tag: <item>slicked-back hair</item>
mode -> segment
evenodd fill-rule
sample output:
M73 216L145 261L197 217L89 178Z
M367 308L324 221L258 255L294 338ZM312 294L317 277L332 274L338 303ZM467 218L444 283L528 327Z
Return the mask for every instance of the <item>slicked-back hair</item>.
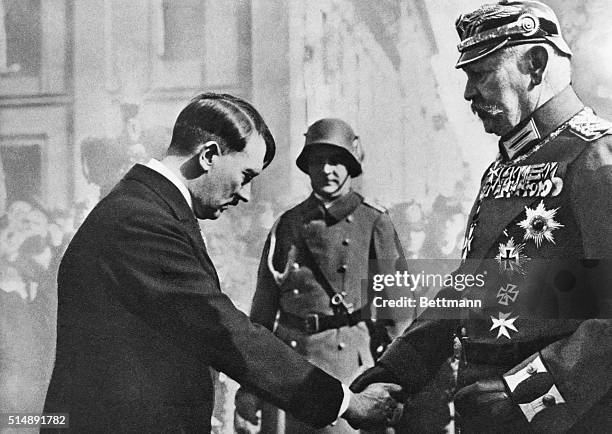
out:
M223 153L242 152L253 133L258 133L264 139L266 147L263 168L270 164L275 154L275 141L268 127L259 112L248 102L233 95L212 93L203 93L193 98L187 106L180 112L174 126L171 142L168 149L168 155L176 155L185 156L193 154L199 145L211 141L217 141Z

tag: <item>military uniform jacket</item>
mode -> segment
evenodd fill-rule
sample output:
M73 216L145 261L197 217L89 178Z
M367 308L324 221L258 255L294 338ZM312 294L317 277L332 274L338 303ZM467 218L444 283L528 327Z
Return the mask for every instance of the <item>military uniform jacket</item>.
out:
M64 412L70 415L70 431L82 433L107 432L211 432L210 420L213 407L213 385L209 367L223 372L270 401L317 426L325 426L336 419L343 396L340 382L308 363L261 326L252 324L221 291L215 269L207 253L193 212L177 188L163 176L148 168L137 164L124 178L92 211L71 241L59 268L58 295L57 354L44 412Z
M278 310L306 319L308 314L334 315L328 290L333 287L333 292L343 295L345 305L352 311L362 310L365 318L369 318L370 308L365 297L370 285L369 279L375 273L394 273L397 268L406 267L402 249L389 216L384 209L366 202L358 193L352 191L336 200L326 211L318 199L313 195L281 216L275 229L274 255L269 265L271 237L267 240L260 265L256 292L252 303L251 318L254 321L272 330ZM373 365L369 347L369 335L366 325L362 322L352 327L346 326L309 335L303 331L284 323L281 316L280 322L274 332L288 344L318 366L344 381L349 382L365 367ZM272 274L270 264L274 270L287 271L281 282L277 282Z
M379 362L395 374L409 391L416 392L429 380L443 359L451 355L451 347L461 342L462 361L459 373L458 388L491 376L503 376L510 395L524 415L524 429L539 432L593 431L609 433L612 428L612 224L612 137L609 124L585 108L569 86L518 126L511 136L501 143L502 153L510 154L524 146L529 150L510 160L501 157L484 174L479 197L472 210L466 235L466 260L456 273L484 275L485 285L461 292L448 287L438 294L439 298L482 300L482 306L462 309L429 308L387 351Z

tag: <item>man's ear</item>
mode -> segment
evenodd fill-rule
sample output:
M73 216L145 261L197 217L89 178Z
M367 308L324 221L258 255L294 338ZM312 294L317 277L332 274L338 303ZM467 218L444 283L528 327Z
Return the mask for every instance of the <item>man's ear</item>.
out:
M526 54L527 65L529 69L529 73L531 78L531 83L534 87L542 83L543 77L546 70L549 58L549 54L545 47L537 45L528 50Z
M189 180L197 178L209 170L213 162L214 157L220 155L220 148L217 142L213 141L209 141L199 146L198 151L183 163L180 168L182 175Z
M202 145L199 151L198 160L200 166L204 172L207 172L213 163L214 158L220 156L221 152L219 144L215 141L208 141Z

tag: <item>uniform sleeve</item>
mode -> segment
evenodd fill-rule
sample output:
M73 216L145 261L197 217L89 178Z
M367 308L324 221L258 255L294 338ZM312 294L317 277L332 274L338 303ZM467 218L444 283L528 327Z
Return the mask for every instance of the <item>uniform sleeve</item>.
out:
M411 394L420 391L436 374L442 364L452 354L452 340L459 321L452 319L455 315L449 309L447 320L443 309L427 309L415 320L416 308L409 315L402 315L403 325L410 325L403 333L392 342L378 362L398 379L406 392ZM378 272L395 274L397 270L410 272L399 240L389 215L385 213L380 216L375 226L373 244L377 256ZM453 290L442 290L437 296L451 298L458 296L457 292ZM405 296L413 295L406 287L387 289Z
M161 334L173 339L182 349L229 376L257 395L315 426L324 426L336 420L343 396L343 391L340 382L307 362L263 327L254 324L234 306L228 297L219 290L214 269L204 267L197 256L203 256L191 242L186 229L163 213L151 210L146 219L133 215L111 228L107 228L108 236L102 242L99 264L115 284L107 288L111 295L129 311Z
M586 270L584 278L588 280L589 293L584 296L594 298L595 313L594 318L583 321L573 334L544 348L504 375L508 388L533 428L538 432L564 432L599 404L609 392L612 376L612 224L610 217L612 206L612 141L608 136L596 142L589 144L587 149L575 162L577 168L570 192L573 210L581 233L585 258L583 265Z
M370 254L371 263L370 278L370 283L376 274L380 275L401 273L408 272L408 265L403 250L402 246L389 214L384 211L378 218L374 224L372 238L372 251ZM410 308L378 308L376 314L376 318L392 320L395 324L395 337L409 326L416 316L416 306L414 309ZM409 288L403 287L389 287L384 289L384 298L398 298L402 296L413 297L414 293Z
M268 267L268 257L270 250L270 244L271 236L269 235L266 241L262 254L258 272L256 290L252 302L250 314L250 318L254 322L262 325L272 331L277 313L279 308L280 290Z
M423 318L424 313L405 331L403 335L395 339L379 360L378 363L393 374L400 382L406 393L411 394L419 392L436 374L446 359L452 355L452 338L457 325L454 320L427 319Z
M572 186L571 196L573 209L581 231L585 256L588 259L612 259L612 222L610 218L612 207L612 135L608 135L599 141L590 145L586 152L580 156L577 164L583 169L578 171Z

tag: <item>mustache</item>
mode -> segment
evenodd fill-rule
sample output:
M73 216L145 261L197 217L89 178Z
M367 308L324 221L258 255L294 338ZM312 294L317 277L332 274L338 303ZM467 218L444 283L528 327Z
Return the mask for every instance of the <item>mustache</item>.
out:
M231 201L224 204L222 205L225 206L235 206L239 204L240 202L240 197L239 199L238 195L233 195L232 199Z
M503 113L503 110L498 106L494 104L486 104L482 103L478 104L472 102L471 107L472 112L477 115L485 114L489 116L494 116Z

